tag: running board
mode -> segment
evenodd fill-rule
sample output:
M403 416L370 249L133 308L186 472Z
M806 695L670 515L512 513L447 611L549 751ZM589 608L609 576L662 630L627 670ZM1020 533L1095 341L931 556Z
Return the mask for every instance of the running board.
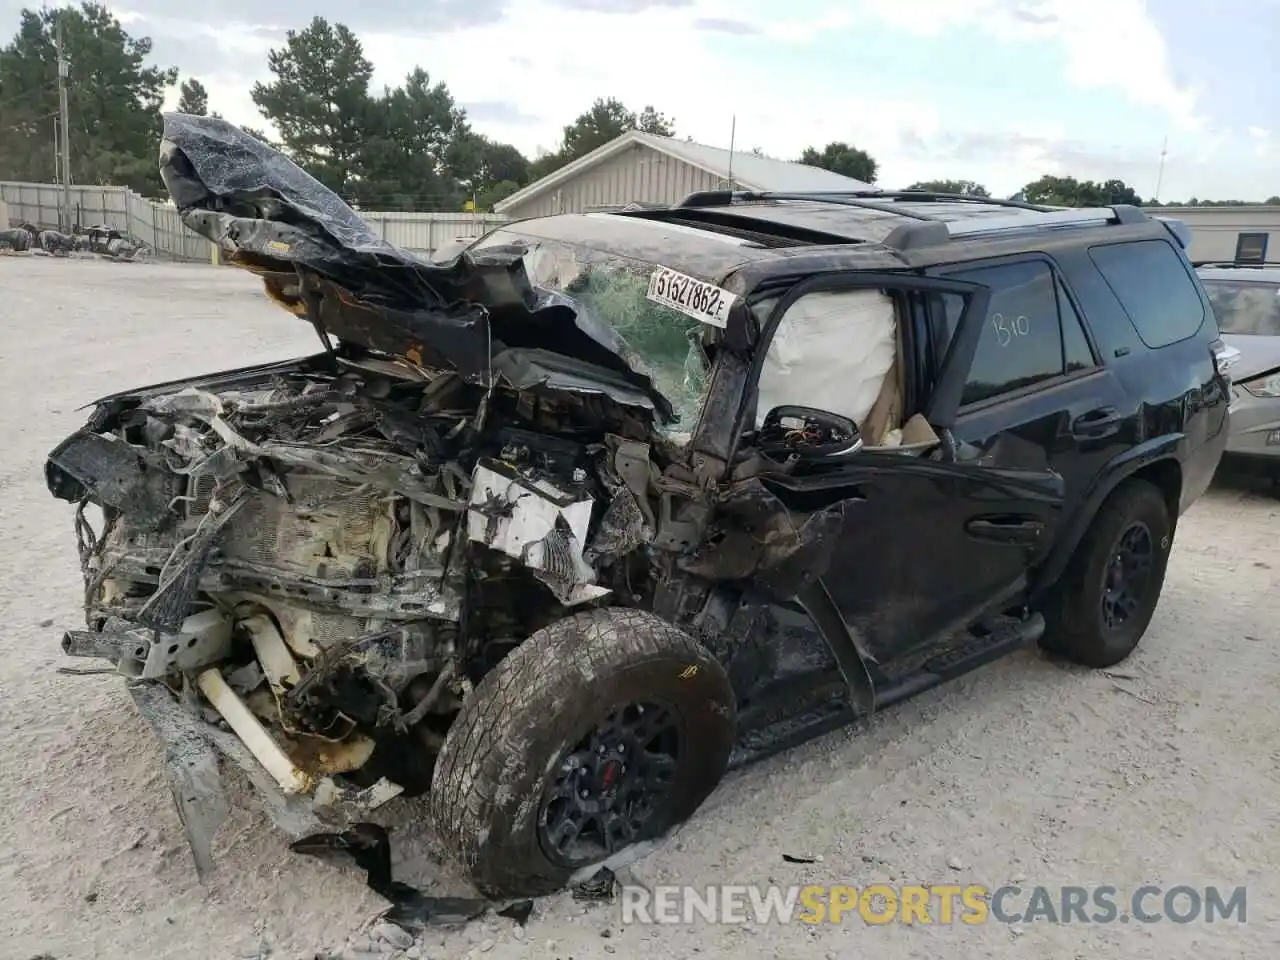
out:
M739 720L744 722L739 741L731 754L729 769L739 769L865 718L849 705L846 691L839 672L832 670L814 678L808 697L798 698L799 703L784 696L771 697L747 709ZM1043 616L1036 612L1024 620L1011 621L983 637L970 636L964 641L939 653L919 667L875 688L875 705L877 711L956 678L996 660L1017 649L1032 645L1043 635L1045 628ZM790 715L785 709L788 705L800 708Z
M983 637L970 637L962 643L948 649L927 661L917 669L895 678L887 684L876 689L876 709L879 710L963 675L994 661L1017 649L1031 645L1038 641L1045 631L1045 622L1041 613L1033 613L1027 619L1015 621Z

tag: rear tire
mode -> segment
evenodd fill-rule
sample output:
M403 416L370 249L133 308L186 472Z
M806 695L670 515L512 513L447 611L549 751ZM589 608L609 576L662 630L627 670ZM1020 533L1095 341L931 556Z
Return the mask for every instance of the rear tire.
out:
M722 666L694 639L654 615L634 609L595 609L563 619L535 633L483 678L450 729L436 764L430 807L434 827L451 855L459 860L479 892L491 898L540 896L554 892L624 849L658 839L691 816L716 786L726 770L736 731L735 697ZM578 839L567 844L585 853L576 861L556 845L571 831L574 838L608 834L620 845L613 852ZM616 833L617 809L627 828ZM649 724L666 725L649 739Z
M1131 654L1146 631L1160 597L1175 530L1162 492L1150 482L1135 479L1124 482L1102 505L1045 607L1046 629L1041 643L1046 649L1082 665L1101 669L1119 663Z

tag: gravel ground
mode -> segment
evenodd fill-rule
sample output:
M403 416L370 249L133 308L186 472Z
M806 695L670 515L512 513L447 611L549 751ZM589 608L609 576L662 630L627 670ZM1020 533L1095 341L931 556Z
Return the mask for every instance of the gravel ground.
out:
M582 905L566 895L540 902L526 930L503 919L427 936L409 956L518 958L689 957L849 957L873 947L880 959L998 957L1263 957L1280 945L1280 673L1276 538L1280 504L1244 485L1218 484L1180 526L1162 603L1139 653L1110 675L1062 667L1028 651L888 711L864 729L841 731L729 778L688 828L630 872L644 883L849 883L1111 884L1125 892L1143 884L1248 885L1248 923L979 926L805 926L621 928L617 907ZM68 506L48 496L42 478L43 455L85 417L74 408L115 389L314 350L314 334L266 301L252 277L225 268L0 257L3 462L0 466L0 577L4 580L0 777L0 958L161 958L312 957L318 951L393 951L366 928L383 904L354 872L293 855L250 804L236 812L219 837L220 867L205 888L197 883L163 779L159 749L116 677L58 675L60 630L78 624L80 583ZM432 854L417 805L398 801L389 808L399 877L451 893L466 893ZM812 866L785 863L783 852L823 856Z

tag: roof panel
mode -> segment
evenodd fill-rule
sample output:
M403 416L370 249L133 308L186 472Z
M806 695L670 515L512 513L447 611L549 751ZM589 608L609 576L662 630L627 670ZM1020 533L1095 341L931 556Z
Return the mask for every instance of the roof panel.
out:
M551 241L591 250L605 257L621 257L647 264L661 265L716 284L743 264L777 255L776 251L738 238L681 225L674 225L606 213L563 214L518 221L499 226L476 245L475 250L506 243L517 237L533 241Z
M868 203L882 205L885 210L818 200L736 201L728 205L696 207L693 216L705 213L718 218L731 218L762 223L776 223L814 230L855 241L876 243L882 241L913 214L933 219L957 221L991 217L1007 217L1013 212L1006 206L969 201L935 202L897 201L869 196L857 198Z

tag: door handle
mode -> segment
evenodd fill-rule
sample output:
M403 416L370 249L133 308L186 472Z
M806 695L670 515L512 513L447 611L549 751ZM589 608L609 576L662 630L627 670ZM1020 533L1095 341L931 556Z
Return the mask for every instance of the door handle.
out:
M975 538L1009 544L1024 545L1033 545L1038 543L1044 531L1044 524L1036 520L1016 519L1007 520L973 519L966 523L966 531Z
M1077 417L1072 421L1071 430L1074 435L1092 436L1104 433L1121 420L1121 415L1115 407L1102 407L1087 412Z

